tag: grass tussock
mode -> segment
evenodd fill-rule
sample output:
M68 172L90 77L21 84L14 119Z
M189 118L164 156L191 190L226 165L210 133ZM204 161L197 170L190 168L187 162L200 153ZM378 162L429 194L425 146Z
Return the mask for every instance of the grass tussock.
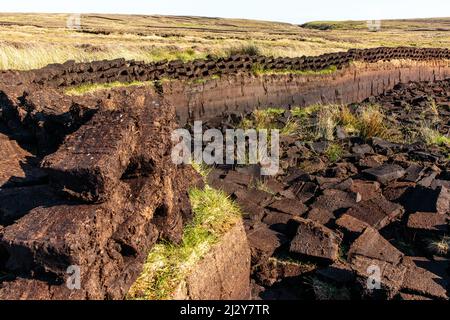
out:
M171 298L175 292L178 286L199 260L206 255L214 244L218 242L221 236L237 223L240 218L241 212L237 205L222 192L207 187L203 190L196 189L190 190L190 200L195 214L192 222L185 228L182 243L178 245L167 243L158 243L151 251L143 268L143 272L129 292L128 299L162 300Z
M358 130L359 124L358 120L354 113L351 112L349 107L345 106L340 106L339 112L338 114L337 123L344 128L346 132L351 133L355 132Z
M261 110L255 110L253 113L254 123L256 127L256 129L274 129L276 126L275 122L276 118L280 116L284 113L285 109L271 108L267 108L269 109Z
M428 244L428 249L434 254L441 256L447 256L450 252L450 237L446 236L438 240L430 240Z
M274 196L277 194L272 190L269 187L265 182L261 180L257 180L257 181L253 183L252 188L257 190L266 192Z
M329 141L334 141L337 127L339 126L345 129L348 134L360 136L364 139L368 139L373 137L377 137L385 139L389 138L393 131L387 125L386 118L379 105L366 105L360 106L356 112L352 112L349 107L337 105L323 105L317 104L306 107L295 107L290 110L290 114L281 126L278 120L280 116L285 115L286 111L283 109L270 108L265 110L257 110L252 113L251 117L244 119L241 123L240 127L246 129L279 129L282 135L297 135L302 139L307 141L323 139Z
M334 163L335 162L339 161L343 156L344 154L344 150L341 145L335 143L331 143L327 148L325 152L325 154L330 161Z
M230 56L235 55L240 55L259 56L263 54L263 53L262 49L257 44L253 43L250 43L246 44L242 44L238 46L234 46L228 49L226 54Z
M295 107L291 109L291 112L292 116L302 119L308 118L313 114L317 112L318 112L321 107L321 105L317 104L316 105L312 105L307 107Z
M289 134L297 134L306 141L323 139L329 141L335 141L336 130L338 126L344 129L349 135L358 136L364 139L368 139L375 137L390 140L397 138L397 132L392 128L388 124L387 118L379 105L361 105L353 111L348 106L336 105L326 105L317 104L306 107L295 107L290 110L290 116L287 122ZM270 113L257 114L258 123L267 128L269 123L275 122L278 114L269 112ZM438 143L445 144L447 140L444 136L434 140Z
M302 271L301 274L306 273L312 272L318 268L318 265L309 261L303 261L296 259L293 257L286 255L276 255L278 256L268 258L268 262L271 264L275 267L278 266L293 266L300 267Z
M154 82L150 81L140 81L124 82L114 81L116 82L104 83L100 83L84 84L77 86L69 88L65 90L65 94L73 96L79 96L103 90L108 90L114 88L124 87L145 86L152 86Z
M423 139L428 145L434 145L444 147L449 147L450 149L450 137L446 136L442 134L438 131L433 129L425 124L422 124L422 125L419 130L420 135Z
M253 129L258 131L261 130L268 130L269 134L273 130L279 130L280 136L287 136L296 134L300 129L300 124L292 117L288 117L285 122L277 121L279 117L285 114L286 110L281 108L267 108L269 109L256 110L252 112L251 117L243 119L240 124L239 127L245 130Z
M247 130L248 129L262 130L265 129L269 130L272 129L276 129L277 127L276 119L283 114L286 110L279 108L268 108L266 109L260 109L254 110L249 118L244 118L239 126L240 127Z
M360 136L365 139L368 139L373 137L384 138L382 139L388 138L388 129L385 120L385 116L381 109L380 105L369 105L363 107L359 113L357 121L356 126L359 131Z
M191 164L195 171L197 171L201 176L205 181L213 169L212 167L208 165L203 162L202 163L198 163L194 161L192 161Z

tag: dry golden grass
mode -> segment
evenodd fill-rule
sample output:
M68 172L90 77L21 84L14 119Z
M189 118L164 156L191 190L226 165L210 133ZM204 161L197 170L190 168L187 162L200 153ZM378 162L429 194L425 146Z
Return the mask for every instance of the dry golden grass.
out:
M60 63L67 60L86 61L120 58L133 59L147 62L165 59L177 59L188 60L205 57L209 54L224 56L229 54L238 48L247 47L257 48L257 52L264 55L292 57L306 55L317 55L329 52L345 51L351 48L364 48L380 46L397 46L450 47L449 27L450 19L399 21L385 21L380 32L370 32L365 26L365 22L341 22L337 28L325 31L305 28L292 24L251 20L183 17L111 15L82 15L81 20L82 30L69 30L66 26L67 14L0 14L0 69L26 69L39 68L51 63Z
M363 107L359 114L358 122L356 126L360 132L360 136L366 139L373 138L371 137L387 138L388 133L388 129L386 125L385 115L383 113L380 106L376 105L369 105Z

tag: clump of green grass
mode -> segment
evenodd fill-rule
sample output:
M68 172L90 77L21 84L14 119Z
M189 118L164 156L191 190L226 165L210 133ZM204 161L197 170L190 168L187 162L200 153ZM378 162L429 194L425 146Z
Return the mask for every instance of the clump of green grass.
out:
M295 107L291 109L291 114L293 117L302 118L308 118L313 114L319 111L321 107L321 105L317 104L306 107Z
M247 129L254 129L258 130L267 129L276 129L276 118L284 114L285 110L280 108L268 108L266 109L253 111L250 119L246 118L242 121L240 127Z
M283 69L265 69L259 65L255 65L252 69L253 74L258 75L301 75L305 76L316 75L326 75L333 74L337 71L337 67L333 65L327 68L319 70L305 70Z
M309 129L312 132L315 139L324 139L329 141L333 141L337 126L342 126L346 132L356 134L365 139L373 137L388 138L391 132L386 125L386 118L382 111L380 106L376 105L361 106L356 114L352 112L348 106L334 105L323 105L317 104L304 108L296 107L291 110L292 116L303 121L315 118L315 123L313 123Z
M284 255L282 256L269 257L268 262L276 266L279 265L294 265L300 267L303 271L303 273L307 273L317 269L318 267L317 265L309 261L302 261L289 256Z
M423 123L419 130L420 134L424 140L428 145L446 146L450 147L450 137L441 134L439 131L435 130L424 124Z
M298 122L291 118L289 118L286 122L284 126L281 128L280 133L283 136L289 136L294 134L297 133L300 128L300 126Z
M265 182L261 180L258 180L252 184L251 187L257 190L263 191L273 195L275 196L276 195L268 186Z
M212 75L212 76L204 78L199 78L191 81L188 83L197 84L204 84L208 82L210 80L215 80L220 79L220 75Z
M359 125L358 124L358 120L356 117L347 106L340 106L340 108L337 121L339 125L343 127L348 133L355 132L356 132Z
M334 163L335 162L339 161L342 157L344 153L344 151L341 145L335 143L331 143L327 148L325 152L325 154L330 161Z
M271 116L275 117L283 115L285 111L283 108L277 108L272 107L262 110L261 111L269 116Z
M205 180L211 172L212 171L212 167L208 165L203 162L202 163L198 163L194 161L192 161L191 164L194 170L198 172Z
M198 261L208 253L213 245L219 241L220 237L233 227L240 220L241 212L239 207L224 193L206 186L204 190L194 189L189 193L194 215L193 221L185 228L181 244L162 243L156 244L149 254L142 273L128 294L128 299L162 300L171 298L181 282L189 273Z
M450 146L450 137L442 135L439 135L439 136L435 138L434 143L435 144L439 146Z
M428 108L433 115L438 116L439 116L439 112L438 107L436 103L435 99L429 99L429 103L427 104Z
M84 84L77 86L69 88L65 91L65 94L73 96L79 96L95 92L102 90L106 90L114 88L122 87L145 86L151 86L155 84L151 81L140 81L124 82L114 81L116 82L104 83L94 83Z
M253 112L254 124L256 129L271 129L275 128L275 120L278 114L270 112L270 110L256 110Z

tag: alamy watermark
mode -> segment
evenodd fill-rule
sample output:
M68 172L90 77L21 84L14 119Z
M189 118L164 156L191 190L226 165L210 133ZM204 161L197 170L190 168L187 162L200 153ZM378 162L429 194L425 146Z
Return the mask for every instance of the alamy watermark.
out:
M76 265L72 265L67 268L66 272L68 275L66 282L66 285L69 290L80 290L81 288L81 268Z
M203 132L202 121L194 121L193 135L186 129L177 129L172 134L172 141L176 144L172 150L172 160L174 164L189 164L193 161L197 163L204 163L208 165L214 165L227 164L252 165L259 164L261 167L261 175L269 176L278 174L279 168L279 142L279 130L231 129L226 129L225 136L219 129L209 129Z
M375 265L372 265L368 267L367 271L368 275L367 284L367 289L371 291L374 290L380 290L381 288L381 270L379 266Z
M67 19L66 23L66 27L69 29L74 30L81 30L81 14L70 14Z
M369 30L369 31L376 32L381 30L382 24L381 20L367 20L367 26Z

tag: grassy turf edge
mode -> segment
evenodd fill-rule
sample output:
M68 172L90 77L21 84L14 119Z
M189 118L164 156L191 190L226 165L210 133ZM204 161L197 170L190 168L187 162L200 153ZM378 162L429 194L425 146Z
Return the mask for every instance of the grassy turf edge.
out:
M138 300L160 300L171 299L182 282L199 261L211 250L212 246L220 241L221 237L240 221L241 212L238 206L223 192L207 186L203 189L192 189L189 193L194 215L193 221L185 228L182 241L180 245L164 242L156 244L149 254L142 273L128 293L127 299Z

